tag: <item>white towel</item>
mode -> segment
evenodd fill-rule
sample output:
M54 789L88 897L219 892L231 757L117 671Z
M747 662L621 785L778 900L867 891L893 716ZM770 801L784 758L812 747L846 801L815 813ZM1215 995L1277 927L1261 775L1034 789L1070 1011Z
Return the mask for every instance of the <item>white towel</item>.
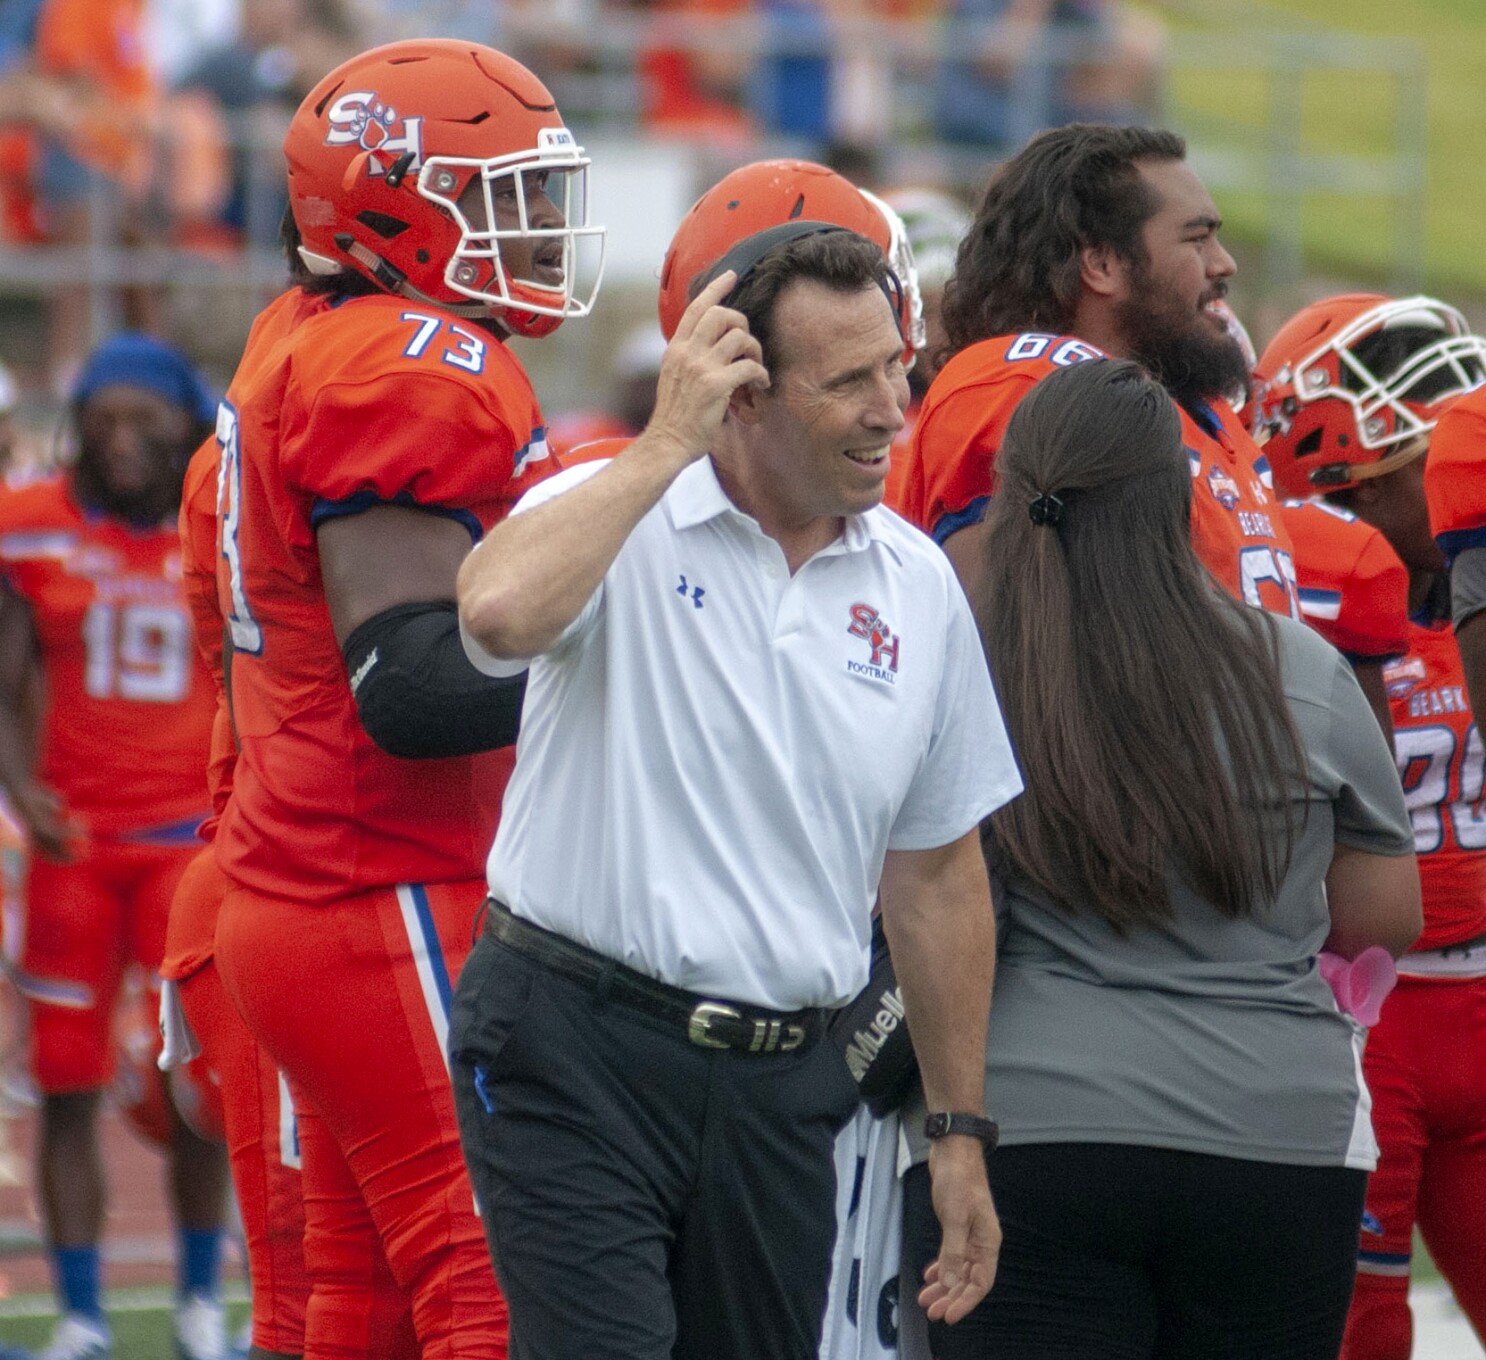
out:
M899 1118L895 1113L876 1120L864 1106L840 1134L836 1146L837 1194L837 1230L831 1280L819 1354L820 1360L930 1360L924 1324L902 1326L899 1278L902 1249L902 1209ZM916 1300L906 1299L909 1312L918 1313Z
M172 980L163 980L160 998L159 1021L164 1044L156 1063L162 1072L185 1065L200 1055L202 1050L181 1005L177 986Z

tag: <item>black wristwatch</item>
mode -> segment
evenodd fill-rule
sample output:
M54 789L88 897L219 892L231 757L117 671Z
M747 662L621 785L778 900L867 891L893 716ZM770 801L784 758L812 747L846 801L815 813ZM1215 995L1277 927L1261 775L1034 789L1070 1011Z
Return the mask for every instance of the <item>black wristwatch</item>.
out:
M979 1114L962 1112L936 1112L927 1115L924 1125L924 1134L928 1139L933 1140L949 1135L964 1135L981 1139L988 1153L997 1146L999 1139L999 1127L996 1122Z

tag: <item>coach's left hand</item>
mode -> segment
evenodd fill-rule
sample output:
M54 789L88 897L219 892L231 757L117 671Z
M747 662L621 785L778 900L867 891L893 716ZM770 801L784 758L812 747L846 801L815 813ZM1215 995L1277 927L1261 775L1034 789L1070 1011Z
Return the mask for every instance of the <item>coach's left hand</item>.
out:
M934 1141L929 1152L933 1203L943 1236L938 1258L927 1267L919 1301L929 1319L954 1324L971 1312L988 1292L995 1278L1002 1233L986 1177L984 1148L979 1139L953 1134Z

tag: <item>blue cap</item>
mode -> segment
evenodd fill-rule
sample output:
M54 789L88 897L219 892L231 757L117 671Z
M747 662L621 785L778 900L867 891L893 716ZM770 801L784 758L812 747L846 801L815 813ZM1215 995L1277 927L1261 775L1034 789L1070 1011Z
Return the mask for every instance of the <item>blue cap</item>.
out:
M74 386L72 398L77 405L85 402L99 390L109 385L124 385L154 392L186 411L203 424L214 424L216 416L216 398L192 363L175 347L143 333L122 332L103 342L88 358Z

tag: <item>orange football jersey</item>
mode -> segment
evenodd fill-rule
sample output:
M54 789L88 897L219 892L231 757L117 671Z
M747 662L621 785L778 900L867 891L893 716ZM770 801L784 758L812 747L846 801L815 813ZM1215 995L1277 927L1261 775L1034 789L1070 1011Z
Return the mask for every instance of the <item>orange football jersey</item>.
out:
M299 296L293 324L272 343L249 347L219 417L218 593L232 641L230 694L239 750L233 790L217 834L218 857L228 878L257 891L314 903L382 885L479 878L514 755L510 750L460 758L402 760L383 753L362 729L324 597L315 531L325 520L382 504L407 506L455 520L477 541L550 466L540 412L525 373L511 352L479 327L439 308L384 295L357 297L334 306Z
M1283 502L1282 517L1293 546L1301 617L1341 652L1358 660L1374 661L1402 656L1408 645L1408 572L1382 533L1344 509L1316 500Z
M212 812L197 831L202 841L211 843L231 792L237 752L224 685L224 628L217 601L215 567L217 553L216 514L219 450L215 440L208 440L193 455L186 474L180 518L183 582L196 630L199 649L213 680L215 709L204 781ZM194 975L214 957L216 925L222 898L204 890L177 891L171 902L159 975L163 979L180 982ZM194 889L221 876L213 872L195 870L191 877Z
M203 841L211 842L230 795L238 751L226 695L224 669L224 624L219 605L216 571L218 553L217 514L220 448L215 438L205 441L192 457L186 472L179 523L184 587L195 625L198 645L213 681L217 701L205 782L213 811L198 832ZM220 902L209 893L189 892L177 895L172 903L160 976L177 982L191 976L213 957L215 931ZM292 290L279 296L255 320L244 351L246 356L275 343L289 331L303 310L303 296Z
M191 835L208 805L203 781L214 703L211 681L199 657L183 591L180 540L172 526L141 531L78 505L66 478L54 478L0 495L0 566L12 588L29 603L38 636L47 689L39 774L95 836Z
M994 462L1012 412L1031 387L1054 370L1105 356L1099 349L1073 337L1026 333L993 338L967 347L948 362L932 383L918 418L900 494L900 511L942 543L955 531L982 519L995 484ZM1231 411L1221 402L1195 416L1178 406L1193 479L1192 542L1199 557L1230 592L1251 604L1298 617L1290 543L1277 514L1266 461Z
M1458 398L1444 410L1431 436L1425 475L1431 530L1448 561L1467 548L1486 546L1486 386Z
M1460 656L1448 620L1425 626L1410 624L1407 655L1383 667L1395 733L1395 753L1413 826L1423 893L1425 926L1414 950L1439 949L1486 933L1486 783L1486 751L1469 706Z
M581 456L575 459L568 457L573 451L598 441L633 440L638 432L619 419L601 411L578 411L552 418L547 427L547 440L552 455L558 465L564 467L589 460Z
M890 450L890 467L884 491L883 504L906 518L904 504L907 494L908 472L912 455L912 440L922 407L921 399L914 398L905 412L905 424L894 438Z

